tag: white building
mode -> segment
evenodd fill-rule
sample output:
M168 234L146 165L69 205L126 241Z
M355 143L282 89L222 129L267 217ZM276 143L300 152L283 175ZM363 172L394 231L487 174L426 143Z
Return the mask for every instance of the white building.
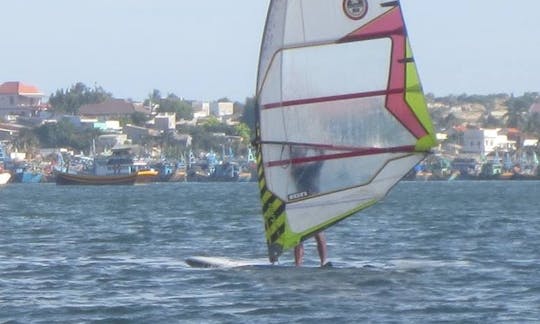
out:
M221 117L233 115L234 111L234 103L230 102L213 102L210 106L210 113L213 115L217 117Z
M195 121L196 120L200 118L204 118L209 116L210 112L210 103L208 102L199 102L197 101L192 103L193 113Z
M504 150L510 149L516 143L512 141L508 141L507 135L499 135L500 129L469 129L464 132L463 139L463 147L462 152L467 153L487 154L491 152L495 151L496 148L500 148Z
M174 130L176 127L176 114L174 113L160 113L154 117L154 125L155 129L161 130L163 131Z

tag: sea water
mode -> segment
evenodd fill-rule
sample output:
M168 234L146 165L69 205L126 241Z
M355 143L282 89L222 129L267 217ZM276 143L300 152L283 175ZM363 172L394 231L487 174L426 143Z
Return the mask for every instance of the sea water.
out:
M306 241L306 268L294 268L290 251L281 256L281 267L257 269L197 269L188 267L183 261L187 256L202 255L265 259L266 251L257 187L256 183L168 183L111 187L57 186L53 184L11 184L0 188L0 323L102 323L115 322L138 323L343 323L362 322L437 323L441 322L478 323L531 323L540 321L540 182L495 181L491 182L401 182L383 202L326 230L330 260L337 266L323 269L317 267L318 258L313 240Z

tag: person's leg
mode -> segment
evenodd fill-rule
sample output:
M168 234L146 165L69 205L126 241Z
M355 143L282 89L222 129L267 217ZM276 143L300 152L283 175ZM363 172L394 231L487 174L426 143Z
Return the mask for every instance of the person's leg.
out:
M296 266L301 266L303 262L304 250L304 248L303 243L299 243L294 249L295 263Z
M324 266L326 262L327 258L327 251L326 240L323 232L320 232L314 235L317 242L317 247L318 253L320 258L321 266Z

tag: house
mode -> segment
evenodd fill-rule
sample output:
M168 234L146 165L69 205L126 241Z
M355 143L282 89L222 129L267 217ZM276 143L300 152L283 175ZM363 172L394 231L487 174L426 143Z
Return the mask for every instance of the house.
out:
M234 114L234 103L232 102L214 102L210 104L210 113L215 116L218 117L229 116Z
M127 135L127 137L131 140L133 144L138 144L143 143L148 138L158 138L161 134L158 130L150 129L144 127L128 124L123 127L123 133Z
M208 117L210 114L210 104L211 103L207 102L194 101L192 104L193 114L195 120L202 118Z
M158 130L165 131L174 130L176 127L176 114L174 113L160 113L154 117L154 128Z
M118 99L112 98L100 103L91 104L87 104L80 107L79 112L80 115L86 117L91 117L100 119L105 120L115 118L127 117L131 116L134 112L140 112L149 115L150 113L142 104L138 103L129 102L123 99Z
M42 101L45 96L38 88L32 85L22 83L22 82L15 81L13 82L5 82L0 85L0 116L11 115L32 116L36 114L36 112L44 108Z
M515 145L515 141L509 141L507 135L499 134L500 129L466 129L463 135L463 153L470 153L487 154L494 151L498 148L505 150L511 149Z

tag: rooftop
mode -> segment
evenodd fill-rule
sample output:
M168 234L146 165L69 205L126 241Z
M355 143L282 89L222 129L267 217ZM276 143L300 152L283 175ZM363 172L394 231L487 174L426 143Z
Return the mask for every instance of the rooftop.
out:
M43 93L40 92L38 88L32 85L26 84L16 81L12 81L10 82L5 82L0 85L0 95L10 95L33 96L43 96Z

